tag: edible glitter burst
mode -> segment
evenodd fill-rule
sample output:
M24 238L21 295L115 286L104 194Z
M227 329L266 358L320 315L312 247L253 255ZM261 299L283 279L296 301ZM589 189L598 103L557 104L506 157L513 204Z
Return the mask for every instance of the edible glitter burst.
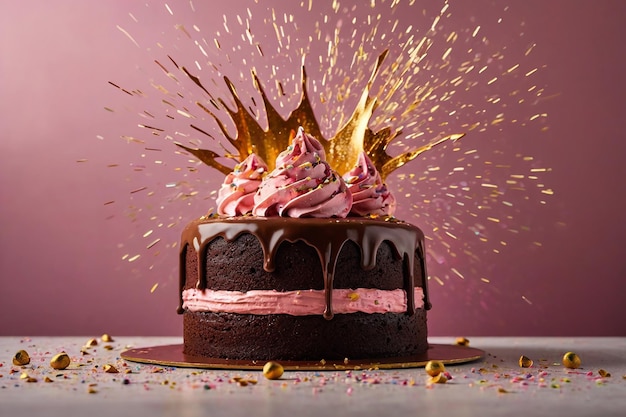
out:
M547 128L547 115L537 109L545 98L544 87L533 83L541 69L524 63L535 47L520 34L508 45L489 36L490 32L472 19L454 19L454 8L444 1L431 10L433 2L372 1L367 6L338 1L319 3L305 1L281 5L281 10L255 3L232 6L221 18L221 26L202 26L210 12L191 2L183 4L149 3L150 9L168 23L158 39L134 35L145 22L140 11L130 12L128 21L117 25L121 34L152 58L152 67L142 69L149 85L135 89L110 82L132 100L141 120L137 135L121 135L125 141L137 144L142 159L158 153L174 154L187 165L174 167L171 181L164 186L140 185L130 191L137 202L126 211L133 220L143 219L149 223L141 237L144 249L125 253L122 258L135 264L147 259L149 271L169 263L170 277L176 277L175 256L150 256L177 249L180 228L192 217L205 213L212 205L221 177L210 176L202 161L223 173L263 142L241 144L242 126L254 125L249 132L267 136L273 121L283 121L284 130L303 123L331 143L346 126L360 135L364 149L379 134L383 146L368 149L399 201L398 215L422 227L428 239L429 279L454 289L454 279L475 280L479 285L491 283L492 256L505 251L509 241L523 236L537 246L528 233L533 229L525 213L554 194L541 178L551 170L523 151L523 147L501 142L508 129L524 128L536 135ZM496 24L514 26L507 6L502 7ZM133 170L144 172L149 164L134 163ZM292 112L307 116L294 121Z

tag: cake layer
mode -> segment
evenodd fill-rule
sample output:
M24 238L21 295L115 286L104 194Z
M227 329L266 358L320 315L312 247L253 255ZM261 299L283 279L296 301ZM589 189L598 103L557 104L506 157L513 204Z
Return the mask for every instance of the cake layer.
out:
M285 314L297 316L310 315L322 315L325 307L325 293L321 290L299 290L295 291L253 290L247 292L235 291L186 289L183 293L183 309L195 312L223 312L243 314ZM355 289L333 289L332 294L332 303L335 314L344 314L362 312L371 314L393 312L398 313L405 312L407 308L407 298L403 289L387 290L382 290L370 288L359 288ZM423 292L421 288L415 288L414 293L417 308L423 308Z
M423 288L425 309L430 309L427 289L423 245L423 233L417 228L404 222L369 219L298 219L240 217L232 218L200 219L189 224L183 233L181 248L180 306L178 311L182 313L182 291L189 288L236 291L265 290L289 291L307 289L324 290L326 306L324 316L332 319L332 289L373 288L385 290L404 289L407 296L407 313L412 314L415 309L414 287Z
M337 314L330 320L326 320L321 316L258 315L223 313L195 312L185 311L184 316L184 351L186 355L216 358L267 360L326 360L361 359L410 356L421 353L427 350L426 310L420 309L413 315L401 313L369 314L365 313Z
M178 312L184 314L184 353L189 355L236 359L265 360L311 360L352 358L369 359L415 355L427 349L426 311L429 307L422 232L418 228L401 221L363 218L329 219L310 219L261 218L250 216L230 218L203 218L189 224L183 233L181 248L180 303ZM288 310L296 303L298 312ZM243 300L243 306L233 306Z

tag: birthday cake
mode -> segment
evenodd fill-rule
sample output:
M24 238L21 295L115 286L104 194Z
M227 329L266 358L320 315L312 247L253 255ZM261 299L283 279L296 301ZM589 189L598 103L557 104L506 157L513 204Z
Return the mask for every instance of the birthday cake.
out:
M354 167L342 176L335 172L326 159L323 145L300 128L287 149L278 155L271 171L257 154L251 153L227 175L217 197L217 212L193 221L183 230L180 255L180 312L184 325L184 355L239 360L295 360L308 361L412 357L428 350L426 312L430 307L428 296L423 233L419 228L394 218L395 201L365 151L361 152Z

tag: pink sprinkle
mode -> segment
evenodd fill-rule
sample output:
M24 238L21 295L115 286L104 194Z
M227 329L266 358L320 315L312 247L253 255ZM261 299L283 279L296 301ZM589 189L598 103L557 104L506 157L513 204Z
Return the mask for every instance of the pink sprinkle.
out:
M353 388L352 387L348 387L346 391L347 395L351 395L353 391Z

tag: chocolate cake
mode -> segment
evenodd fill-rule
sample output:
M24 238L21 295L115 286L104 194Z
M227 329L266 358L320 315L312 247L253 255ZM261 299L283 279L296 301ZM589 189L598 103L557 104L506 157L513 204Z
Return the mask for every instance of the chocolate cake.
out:
M373 219L298 219L241 217L237 218L204 218L193 222L184 230L181 257L181 312L184 316L184 353L188 355L235 359L268 360L318 360L325 359L403 357L424 352L427 348L426 310L430 307L427 295L422 233L418 228L402 222L389 222ZM272 296L274 292L288 294L288 304L306 303L308 299L301 294L311 293L319 300L313 310L284 308ZM202 310L202 294L207 292L224 296L214 303L210 311ZM245 293L257 296L241 307L227 305L230 297L234 300ZM391 305L391 301L385 301L393 291L400 294L400 305ZM249 303L258 303L262 306L250 307Z
M272 172L257 155L251 154L227 176L219 192L217 213L191 222L183 231L180 256L180 312L184 323L184 355L239 360L298 360L307 361L411 357L428 350L426 316L429 307L423 233L419 228L394 218L395 201L366 154L359 155L356 166L342 177L332 170L318 141L300 129L289 147L277 157Z

